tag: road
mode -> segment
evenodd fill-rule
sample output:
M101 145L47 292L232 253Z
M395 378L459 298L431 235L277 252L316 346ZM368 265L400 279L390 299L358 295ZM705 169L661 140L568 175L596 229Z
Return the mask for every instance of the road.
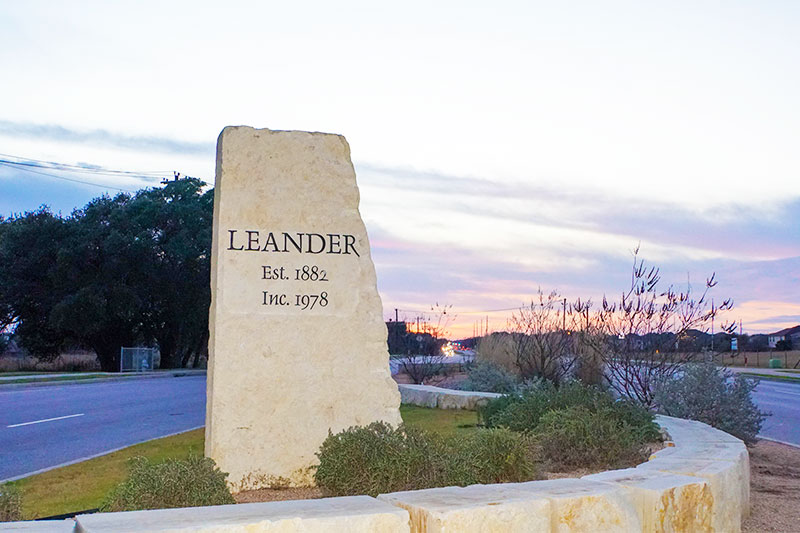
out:
M796 383L761 380L754 394L754 400L760 409L773 413L763 424L761 435L768 438L797 445L800 445L800 384Z
M0 481L21 477L34 472L73 462L151 439L204 426L206 381L205 376L172 378L140 379L121 381L0 389Z
M140 442L199 427L205 424L206 376L178 377L109 382L0 389L0 481L22 477L32 473L77 461ZM762 435L776 440L800 445L800 384L762 380L753 396L761 409L774 413L764 423Z

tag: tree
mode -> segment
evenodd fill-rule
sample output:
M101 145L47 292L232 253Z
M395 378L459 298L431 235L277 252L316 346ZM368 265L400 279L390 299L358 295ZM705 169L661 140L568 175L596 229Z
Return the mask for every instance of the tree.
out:
M788 351L792 350L792 344L791 339L787 338L781 340L776 343L775 348L776 351Z
M67 223L72 230L66 239L59 244L61 260L57 267L63 295L50 311L50 320L61 332L80 341L94 350L104 371L120 371L120 348L144 342L143 318L147 307L145 288L150 281L148 270L149 243L135 237L137 226L126 214L132 196L120 194L112 198L105 196L93 200L81 210L74 213Z
M147 308L143 329L145 336L157 340L161 353L161 365L167 367L186 366L193 357L195 366L199 357L207 353L208 331L208 309L210 302L210 265L213 210L213 190L202 193L202 182L195 179L184 179L171 182L163 188L144 191L135 197L128 207L128 217L137 224L140 239L148 243L150 251L148 258L148 283L142 287Z
M410 332L405 335L405 356L400 359L400 367L412 380L416 384L422 384L425 380L441 373L444 369L444 355L441 349L446 343L445 335L449 326L455 318L452 312L452 306L441 306L437 304L431 307L431 321L426 320L425 332Z
M600 308L589 316L589 334L585 338L588 347L602 359L608 384L620 395L636 400L648 406L652 405L656 387L662 382L676 375L687 363L697 361L699 353L681 343L689 336L692 330L708 332L710 322L723 312L732 308L732 302L727 299L717 306L710 299L710 291L716 284L713 273L706 281L699 298L694 297L691 286L684 291L679 291L670 286L663 290L659 289L660 273L658 268L648 267L638 257L638 247L634 252L630 288L623 292L618 301L612 302L604 297ZM721 325L720 330L730 334L735 328L735 323Z
M554 291L545 296L539 288L537 299L513 313L508 325L512 337L508 347L520 375L524 379L539 377L546 379L557 385L566 379L575 366L576 357L572 349L573 342L571 330L567 329L567 306L558 293ZM572 316L568 325L572 326Z
M109 371L119 370L120 347L157 342L162 352L162 367L182 366L205 353L208 333L209 281L213 192L202 192L202 182L191 178L171 182L162 188L96 198L66 218L54 215L46 208L0 222L0 321L15 324L23 347L38 358L54 358L68 344L79 344L91 348L97 353L102 369Z
M15 331L24 347L35 357L45 360L55 359L71 339L63 334L53 322L50 313L54 306L66 295L65 287L71 280L59 277L58 266L61 260L61 244L67 240L70 230L65 221L55 215L45 206L38 210L3 220L0 235L0 305L4 327L16 325Z

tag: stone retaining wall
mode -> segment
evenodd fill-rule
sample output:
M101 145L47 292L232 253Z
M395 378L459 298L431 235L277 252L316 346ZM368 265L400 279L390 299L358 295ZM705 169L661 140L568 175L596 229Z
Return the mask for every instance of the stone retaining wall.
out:
M749 457L743 441L702 423L658 415L657 421L668 435L667 447L652 455L649 461L633 468L603 472L578 478L463 487L450 487L385 494L373 498L365 496L182 509L79 515L75 521L51 522L19 522L0 525L0 532L63 533L120 533L137 532L186 533L337 532L418 533L425 532L528 532L557 533L700 532L739 533L742 519L749 515ZM439 389L425 386L400 385L404 403L441 408L474 408L476 404L496 395Z

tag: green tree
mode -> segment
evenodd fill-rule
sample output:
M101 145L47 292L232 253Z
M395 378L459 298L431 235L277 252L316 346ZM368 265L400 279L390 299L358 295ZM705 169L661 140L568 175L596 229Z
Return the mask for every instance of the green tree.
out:
M118 371L120 347L157 341L162 353L162 367L182 366L205 352L208 325L210 254L213 192L202 192L202 182L194 178L172 181L163 188L143 190L133 195L101 196L66 218L54 215L46 208L0 222L0 319L15 323L23 346L33 355L40 358L55 358L67 344L79 344L95 350L103 370Z
M58 278L56 271L60 258L61 244L67 240L70 229L63 219L53 214L46 206L38 210L4 220L0 232L0 305L4 326L16 325L16 331L24 347L33 355L44 360L56 358L69 340L51 321L50 311L64 295L63 287L66 283Z
M202 182L194 179L183 179L169 183L165 188L144 191L131 201L127 211L127 217L137 225L139 240L148 242L149 254L147 266L148 283L141 288L147 308L143 328L144 335L158 342L161 353L161 365L167 367L186 366L192 357L196 360L207 351L208 331L208 310L210 302L210 264L213 209L213 190L202 193Z

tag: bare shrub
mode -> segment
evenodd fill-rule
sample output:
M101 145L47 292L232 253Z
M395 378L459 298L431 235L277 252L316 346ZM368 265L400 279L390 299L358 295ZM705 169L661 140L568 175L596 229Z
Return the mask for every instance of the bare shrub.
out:
M685 291L676 290L672 285L662 290L659 285L661 278L659 268L647 267L638 257L638 247L634 252L630 287L622 293L618 301L611 301L604 297L600 307L591 314L592 302L579 302L572 306L574 312L588 317L581 341L604 364L606 381L618 394L652 406L656 387L662 382L675 376L686 364L699 360L700 349L692 338L697 331L707 332L712 321L723 312L732 308L732 301L726 300L716 306L710 298L710 291L716 284L713 273L706 281L698 299L688 283ZM719 332L733 332L735 323L720 325Z
M568 378L576 363L576 357L572 349L573 342L571 329L567 328L567 318L572 323L572 316L567 317L568 311L566 303L556 291L545 295L540 288L536 299L531 301L530 305L521 308L511 316L508 326L512 336L509 347L516 368L523 380L540 377L558 384Z
M431 315L426 318L424 331L410 333L405 336L405 355L399 359L400 369L408 375L415 384L422 384L427 380L445 371L444 356L441 348L446 342L447 329L456 318L452 313L452 305L440 306L438 303L431 307Z

